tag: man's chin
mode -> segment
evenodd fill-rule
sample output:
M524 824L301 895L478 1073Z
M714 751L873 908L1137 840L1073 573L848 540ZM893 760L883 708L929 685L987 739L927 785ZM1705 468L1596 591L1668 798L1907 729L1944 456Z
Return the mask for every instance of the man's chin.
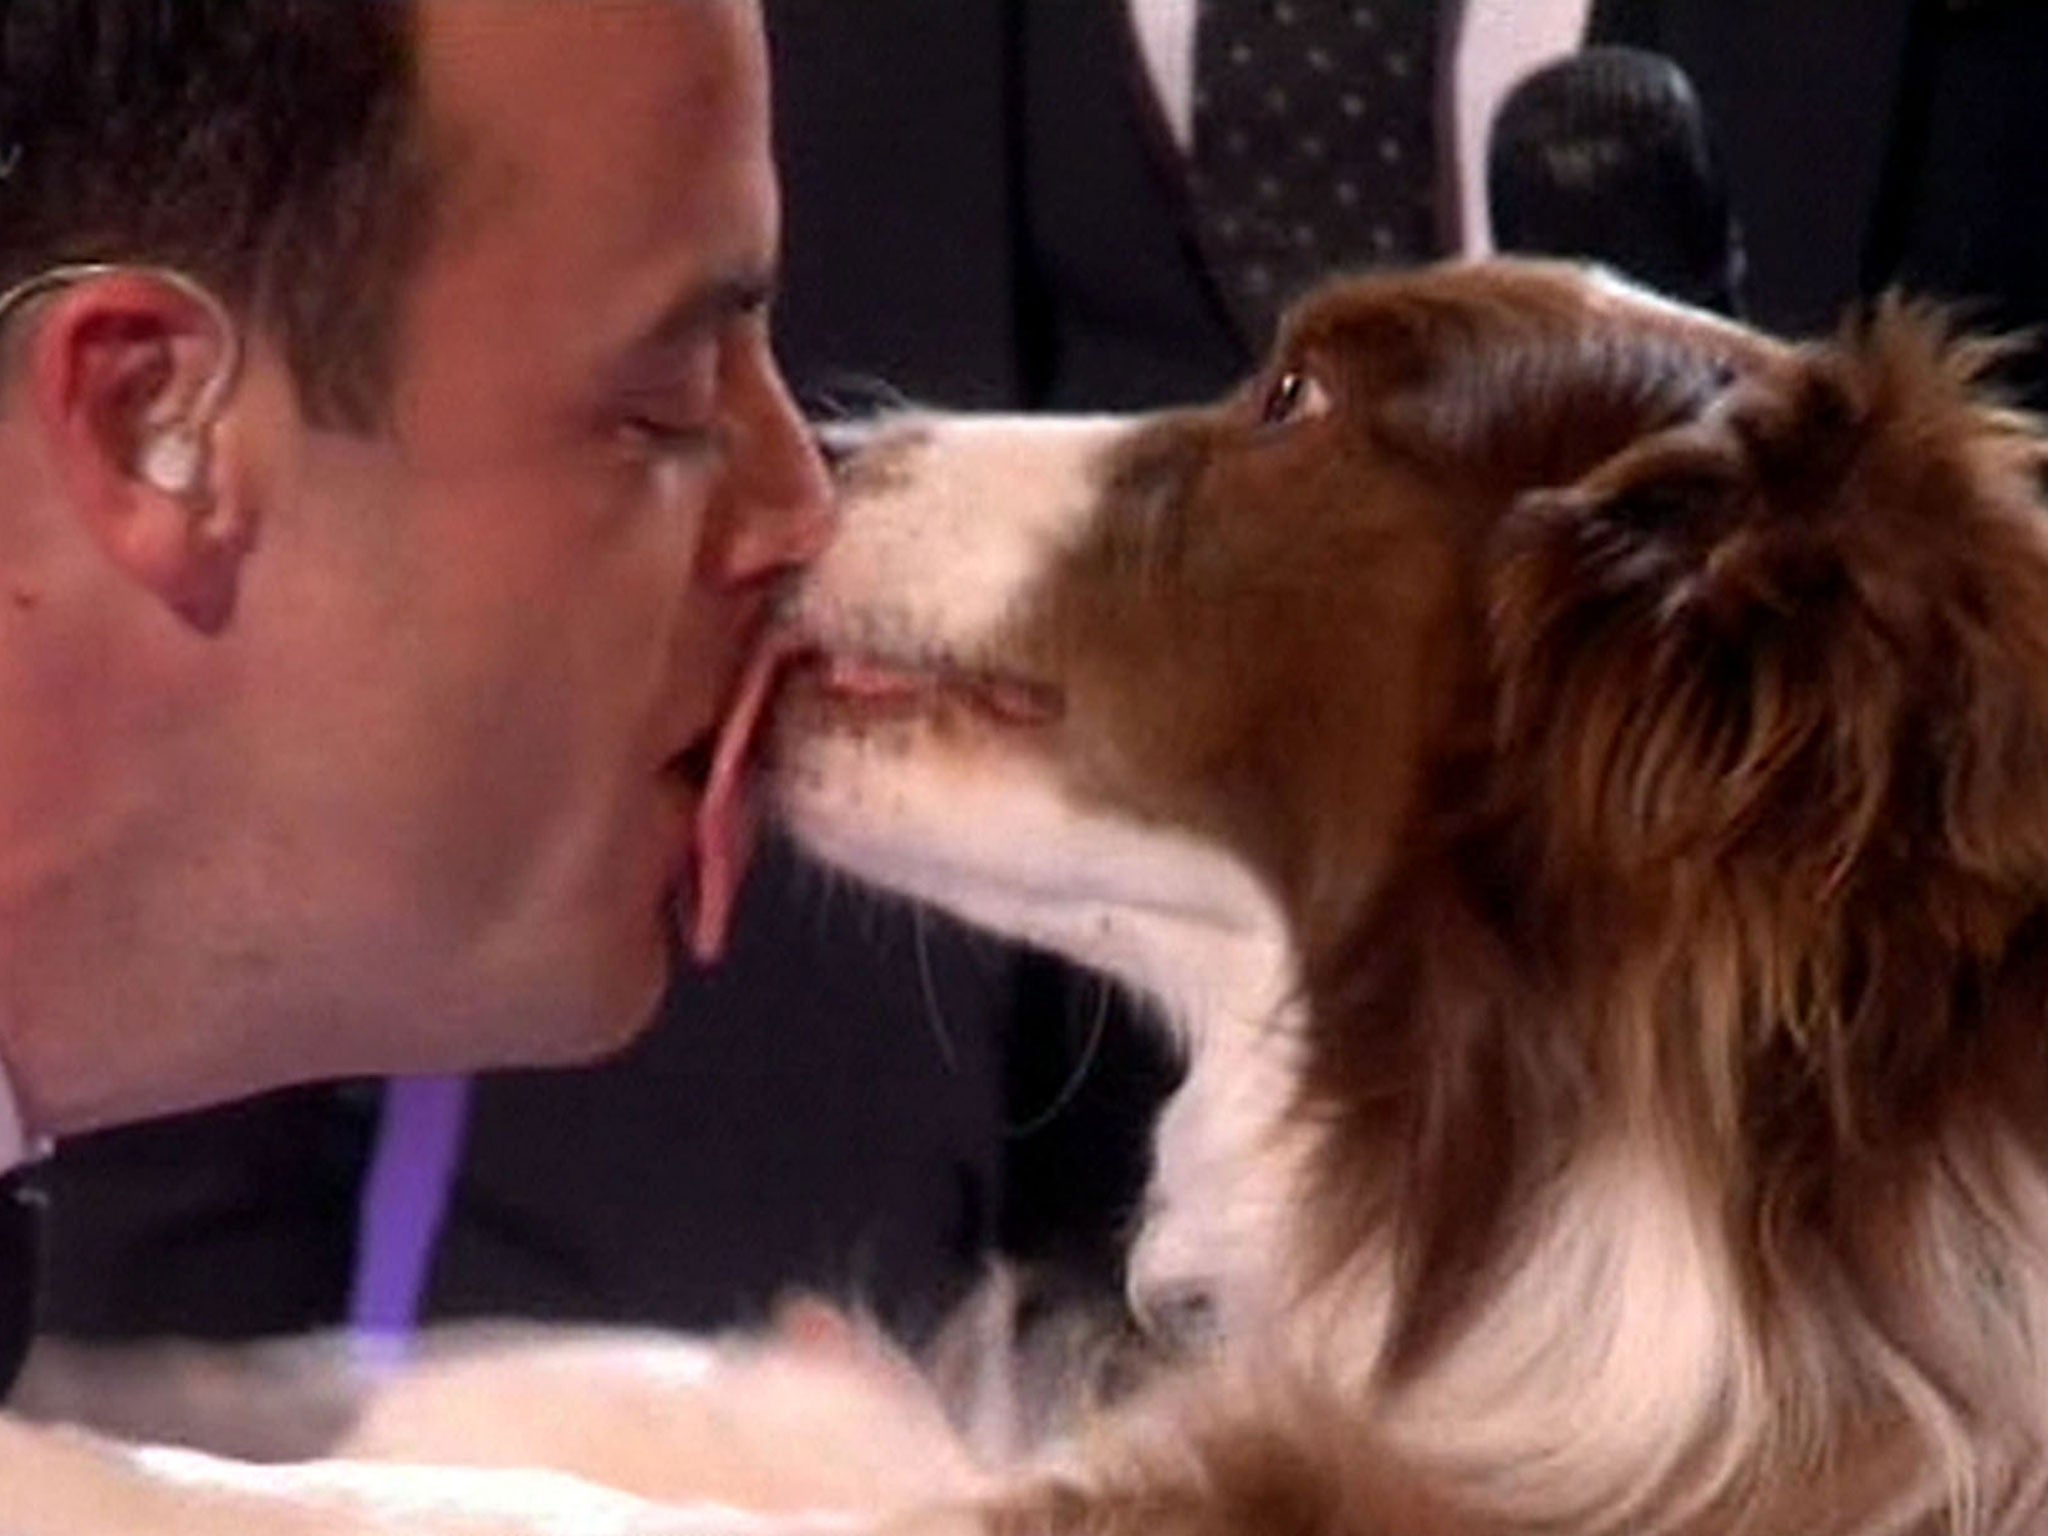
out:
M652 925L632 943L613 944L578 964L564 960L558 968L495 978L489 990L498 1000L497 1007L462 1010L437 1028L431 1053L444 1059L428 1071L566 1067L596 1062L629 1048L657 1021L675 959L665 923ZM579 972L586 980L580 988L567 984Z
M604 985L595 991L587 1008L559 1019L537 1021L535 1066L574 1065L597 1061L624 1051L646 1034L661 1016L662 1003L673 968L672 946L665 939L649 947L644 958L601 979Z

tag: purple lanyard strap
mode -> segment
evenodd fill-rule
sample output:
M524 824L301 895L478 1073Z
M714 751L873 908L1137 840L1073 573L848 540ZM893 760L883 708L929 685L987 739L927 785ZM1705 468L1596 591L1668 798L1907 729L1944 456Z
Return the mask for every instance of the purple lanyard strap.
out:
M361 1197L356 1258L351 1290L349 1328L359 1355L373 1361L403 1357L415 1327L464 1143L471 1082L465 1075L397 1078L386 1084L374 1146Z

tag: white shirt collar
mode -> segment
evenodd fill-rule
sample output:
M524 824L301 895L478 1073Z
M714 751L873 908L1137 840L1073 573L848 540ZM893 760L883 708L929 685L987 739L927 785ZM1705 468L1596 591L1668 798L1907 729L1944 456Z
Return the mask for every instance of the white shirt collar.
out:
M1175 142L1184 154L1191 147L1196 40L1197 0L1130 0L1130 17L1155 97Z
M30 1138L4 1064L0 1062L0 1176L12 1171L17 1167L40 1157L48 1148Z

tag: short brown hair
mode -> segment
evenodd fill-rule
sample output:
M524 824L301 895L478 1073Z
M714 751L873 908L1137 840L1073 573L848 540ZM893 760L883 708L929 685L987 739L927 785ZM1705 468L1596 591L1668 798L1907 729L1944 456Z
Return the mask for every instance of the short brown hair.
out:
M0 288L57 262L142 261L177 266L203 281L282 345L308 415L363 430L381 419L390 388L398 304L404 279L423 244L431 200L418 114L411 4L404 0L0 0Z

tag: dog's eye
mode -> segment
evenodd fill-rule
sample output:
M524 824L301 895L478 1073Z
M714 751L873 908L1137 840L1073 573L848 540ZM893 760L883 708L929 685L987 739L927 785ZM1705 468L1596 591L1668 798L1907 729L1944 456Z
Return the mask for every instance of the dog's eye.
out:
M1332 402L1327 389L1310 374L1299 370L1290 370L1280 375L1266 394L1259 417L1264 425L1287 425L1324 416L1331 410Z

